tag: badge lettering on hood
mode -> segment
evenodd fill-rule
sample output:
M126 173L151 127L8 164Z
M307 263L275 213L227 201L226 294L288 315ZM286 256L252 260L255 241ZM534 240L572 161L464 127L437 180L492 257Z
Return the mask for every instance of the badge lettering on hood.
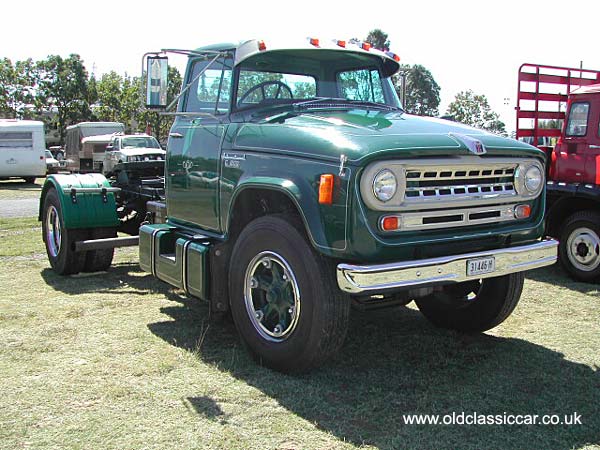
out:
M448 133L449 136L459 141L465 145L470 152L477 155L481 155L486 153L487 151L483 143L479 140L470 136L465 135L456 133Z

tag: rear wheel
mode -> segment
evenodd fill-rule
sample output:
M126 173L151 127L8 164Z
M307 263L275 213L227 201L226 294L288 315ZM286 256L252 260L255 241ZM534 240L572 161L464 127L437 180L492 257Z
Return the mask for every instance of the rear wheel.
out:
M61 275L65 275L78 273L83 269L85 262L86 252L75 252L75 242L86 239L87 235L87 230L69 229L65 228L61 205L57 193L55 189L50 189L46 195L43 207L42 235L46 248L49 261L54 271Z
M520 298L524 281L523 273L516 273L500 277L471 281L447 286L440 292L436 292L429 296L416 300L416 304L425 317L435 325L442 328L447 328L465 332L480 332L488 330L500 324L512 313Z
M241 233L235 245L231 259L229 276L230 300L233 319L242 339L257 360L268 367L285 372L303 372L319 365L336 353L343 343L349 319L350 301L337 287L334 277L334 267L331 262L315 252L304 236L300 227L285 220L282 215L260 217L249 224Z
M586 282L597 281L600 279L600 214L592 211L581 211L570 216L565 222L562 228L559 249L559 259L562 266L572 277L578 280Z
M86 252L85 262L83 270L85 272L90 272L103 271L108 269L112 263L114 255L114 248L109 248L111 249L90 250ZM88 239L97 239L112 238L117 236L116 229L114 228L95 228L89 230L89 234Z

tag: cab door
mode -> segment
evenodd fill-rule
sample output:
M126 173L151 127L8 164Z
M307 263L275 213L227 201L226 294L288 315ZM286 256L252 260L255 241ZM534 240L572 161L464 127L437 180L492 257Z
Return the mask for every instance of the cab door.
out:
M565 128L564 139L557 156L556 166L557 174L557 179L567 182L582 182L584 178L585 167L586 161L587 139L589 128L588 124L590 112L590 103L586 101L581 101L578 99L570 104Z
M220 58L211 64L205 59L192 59L188 65L187 83L191 85L181 101L175 121L170 133L168 145L166 194L169 220L217 232L221 231L219 212L220 173L219 160L222 140L229 122L230 97L233 59L233 54Z

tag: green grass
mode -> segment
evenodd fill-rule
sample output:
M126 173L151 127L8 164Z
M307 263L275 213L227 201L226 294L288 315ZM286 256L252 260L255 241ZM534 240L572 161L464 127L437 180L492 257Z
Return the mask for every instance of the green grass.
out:
M118 250L115 264L108 272L91 276L58 277L49 268L35 219L0 221L2 240L0 250L0 387L0 448L152 449L191 448L240 449L469 448L538 449L600 448L600 300L597 286L572 282L555 268L532 273L526 282L524 297L513 315L501 326L486 335L467 336L432 328L414 308L398 308L367 313L353 313L346 345L335 359L318 371L299 377L285 376L260 367L247 356L230 321L211 319L206 304L186 297L139 270L135 248ZM485 414L581 414L583 426L442 426L402 424L402 413L442 414L461 411Z
M21 179L0 180L0 200L9 199L36 198L40 196L42 186L45 180L44 178L37 178L34 184L30 184Z

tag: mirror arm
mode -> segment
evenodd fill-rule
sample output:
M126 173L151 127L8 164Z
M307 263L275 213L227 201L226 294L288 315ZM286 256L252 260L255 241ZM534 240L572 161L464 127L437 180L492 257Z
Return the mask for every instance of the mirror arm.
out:
M166 108L166 112L172 109L174 105L176 105L178 101L189 89L194 82L198 80L211 65L220 57L226 55L226 53L217 53L215 57L188 83L170 104Z

